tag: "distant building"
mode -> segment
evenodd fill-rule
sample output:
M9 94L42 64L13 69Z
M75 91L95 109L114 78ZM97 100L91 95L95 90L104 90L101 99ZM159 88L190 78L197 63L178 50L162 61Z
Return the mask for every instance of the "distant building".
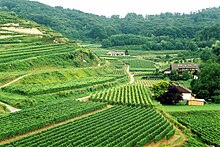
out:
M176 70L179 74L181 74L185 71L190 71L188 72L192 73L199 70L198 64L192 63L189 63L185 64L171 64L170 67L171 72L172 70Z
M179 73L177 74L181 74L185 71L188 71L193 74L195 74L196 72L196 75L198 70L199 70L198 64L192 63L182 63L180 64L171 64L169 68L168 68L163 71L165 75L166 74L170 74L172 70L175 70Z
M107 55L112 56L125 56L126 55L125 52L108 52Z

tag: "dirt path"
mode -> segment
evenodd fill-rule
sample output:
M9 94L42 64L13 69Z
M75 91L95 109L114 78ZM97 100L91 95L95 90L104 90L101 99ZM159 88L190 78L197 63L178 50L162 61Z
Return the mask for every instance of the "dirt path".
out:
M183 134L181 130L179 130L175 125L174 127L178 132L180 134L175 134L173 137L168 140L165 138L165 137L158 142L156 143L153 142L155 141L152 141L149 143L143 146L146 147L159 147L163 146L176 147L183 145L187 139L185 135ZM176 141L180 138L182 138L181 142L175 143L175 141Z
M185 134L183 134L181 130L174 125L173 125L175 129L179 132L180 136L182 139L182 141L177 144L172 145L171 147L178 146L180 146L186 142L187 138ZM168 144L173 144L178 138L175 140L175 134L168 142ZM173 138L174 138L174 139L173 140ZM172 143L172 141L173 141L173 142Z
M33 73L31 73L21 76L10 82L1 86L0 85L0 89L9 85L16 82L21 79L32 74Z
M0 89L9 85L16 82L21 79L32 74L33 73L31 73L21 76L10 82L1 86L0 85ZM8 110L9 108L10 112L14 113L15 112L19 111L22 109L18 109L14 107L0 101L0 104L5 105L7 108Z
M8 110L12 113L22 110L20 109L18 109L7 104L0 101L0 104L4 105L8 108L6 109L10 109Z
M130 66L128 64L127 67L126 71L130 78L130 84L134 83L135 79L134 80L134 75L131 74L129 70Z
M71 122L78 119L94 114L105 110L112 107L112 105L107 105L107 106L101 109L89 112L78 116L67 120L52 124L36 130L28 132L24 134L23 134L13 137L7 139L2 141L0 141L0 145L6 144L6 143L20 139L24 137L32 135L40 132L43 131L47 130L52 128L66 123Z
M82 102L88 101L88 100L90 97L91 96L87 96L80 98L76 99L76 101L84 101Z

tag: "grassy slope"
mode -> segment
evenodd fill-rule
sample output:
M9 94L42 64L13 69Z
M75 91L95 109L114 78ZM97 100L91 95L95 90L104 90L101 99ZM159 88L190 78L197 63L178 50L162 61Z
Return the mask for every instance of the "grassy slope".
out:
M164 105L160 108L167 112L181 112L194 111L209 110L220 110L220 104L207 104L203 106L194 106L182 105L176 106L178 105L174 106Z

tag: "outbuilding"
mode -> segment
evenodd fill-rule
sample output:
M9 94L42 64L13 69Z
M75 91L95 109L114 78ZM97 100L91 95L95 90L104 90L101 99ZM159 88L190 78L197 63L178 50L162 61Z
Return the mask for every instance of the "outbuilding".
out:
M125 56L126 55L125 52L108 52L107 55L112 56Z
M189 89L181 85L178 85L174 83L172 84L177 88L178 92L182 94L183 100L188 100L192 98L192 91Z
M205 102L205 100L203 99L195 99L193 98L188 100L188 105L192 105L203 106Z

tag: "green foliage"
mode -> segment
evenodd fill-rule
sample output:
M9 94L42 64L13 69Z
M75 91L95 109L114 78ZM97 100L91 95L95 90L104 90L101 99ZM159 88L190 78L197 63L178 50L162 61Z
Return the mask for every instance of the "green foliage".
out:
M178 121L190 128L191 128L193 133L197 134L202 140L205 143L211 145L219 146L220 144L219 138L220 122L220 112L218 111L190 111L188 112L177 112L171 113L172 115L176 117Z
M172 137L173 137L175 133L175 129L173 129L173 130L169 132L166 136L167 141L168 140Z
M17 48L9 50L3 50L1 55L0 56L1 57L0 62L0 71L8 71L21 70L19 71L26 70L30 70L36 68L41 68L58 67L62 68L73 67L82 67L86 66L97 65L100 61L100 60L93 52L88 49L78 49L78 46L52 44L47 44L49 45L35 46L30 46L22 48Z
M176 41L169 41L162 39L156 39L152 42L145 41L146 44L144 48L149 50L149 48L158 50L163 49L184 49L195 50L196 48L195 42L191 42L192 38L196 38L196 43L203 47L207 46L211 46L214 42L209 40L211 39L213 40L218 39L219 35L219 15L220 8L212 8L204 9L196 13L187 14L171 13L163 13L159 15L148 15L144 18L142 15L138 15L134 13L129 13L123 18L118 17L120 16L114 15L109 18L102 16L95 15L81 12L77 10L71 9L65 9L61 7L52 7L37 2L24 0L1 0L0 5L4 10L8 11L12 11L17 13L25 18L30 19L40 24L51 27L53 29L65 35L74 40L91 40L100 41L104 39L113 35L124 34L128 34L139 35L149 37L155 36L158 37L162 37L167 36L167 38L173 39ZM135 43L142 42L134 38ZM105 44L109 44L109 42L105 40ZM190 38L188 39L182 39L184 38Z
M130 34L121 34L119 35L114 35L105 40L102 41L102 47L106 48L107 47L117 46L130 45L139 45L144 44L147 40L147 38L143 37Z
M211 49L206 47L206 48L200 50L199 52L199 56L203 62L211 62L215 61L215 57Z
M160 96L164 94L171 85L169 82L165 81L160 81L159 83L155 83L151 89L154 94L154 96L156 99L160 97Z
M166 104L176 104L183 100L182 93L180 93L176 87L176 86L173 85L169 87L165 93L158 98L156 99L159 100L161 103Z
M216 43L212 45L212 52L217 56L217 60L220 64L220 40L219 42L220 39L216 41Z
M168 134L173 128L174 127L170 124L166 129L161 132L160 131L160 135L159 133L156 137L155 135L154 141L155 143L159 141L164 137L167 135L171 136Z
M129 86L124 86L122 87L109 89L102 92L98 92L94 94L90 97L90 100L95 101L103 102L107 102L109 104L114 104L132 106L139 106L143 107L152 106L151 96L150 92L145 86L141 85L131 85L133 86L127 85Z
M97 146L128 146L143 145L148 143L156 136L162 131L170 126L169 122L159 113L152 109L146 109L127 107L118 106L114 106L114 107L91 115L53 128L47 130L36 134L32 135L26 137L10 143L5 145L22 146L49 146L47 145L57 146L61 145L66 146L70 145L75 146L90 146L88 145Z
M10 115L3 117L1 117L0 122L0 133L0 140L6 139L6 138L15 136L32 130L38 129L47 125L65 120L69 118L75 117L81 114L92 111L98 109L99 109L105 106L105 104L86 102L80 102L74 101L68 100L70 101L64 101L56 103L47 104L34 107L20 111L16 113L11 113Z
M216 63L212 63L210 64L204 64L199 68L201 68L201 72L199 75L199 76L198 80L194 80L191 82L191 86L194 93L196 93L196 97L205 99L209 99L211 98L214 102L213 96L217 96L220 95L220 93L218 92L220 89L220 76L219 78L220 72L220 64Z

